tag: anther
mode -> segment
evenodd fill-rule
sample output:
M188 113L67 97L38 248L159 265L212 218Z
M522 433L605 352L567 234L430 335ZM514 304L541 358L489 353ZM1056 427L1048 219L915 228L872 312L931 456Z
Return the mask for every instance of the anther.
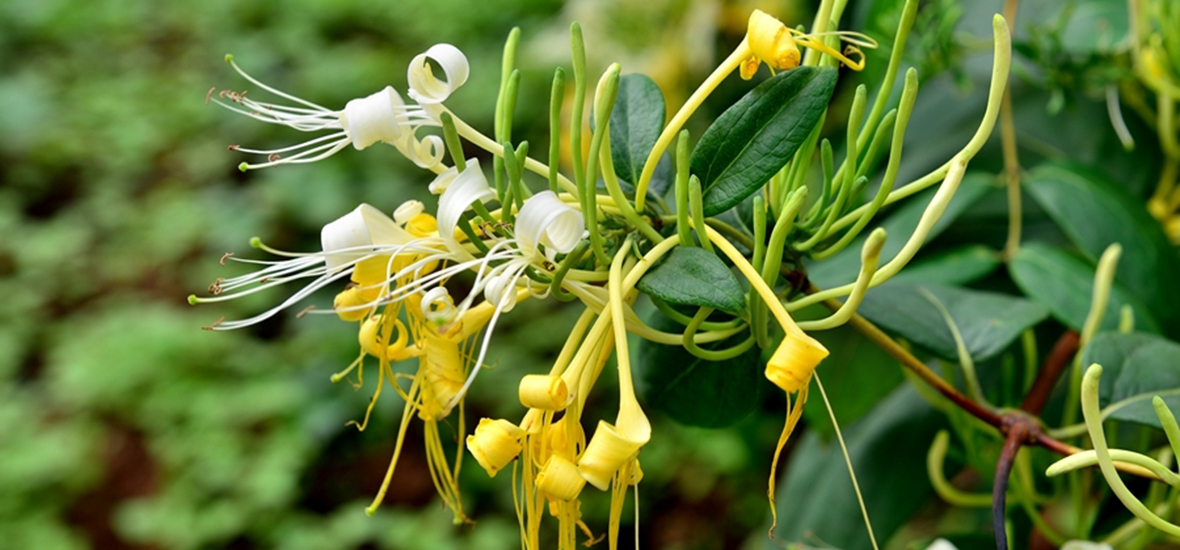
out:
M206 327L202 327L203 330L207 330L212 331L223 322L225 321L225 317L223 316L217 320L210 325Z
M206 95L205 99L205 103L206 105L210 102L212 94L213 94L216 89L216 87L215 86L210 88Z
M226 252L221 258L219 262L220 264L224 266L227 259L235 255L231 252Z

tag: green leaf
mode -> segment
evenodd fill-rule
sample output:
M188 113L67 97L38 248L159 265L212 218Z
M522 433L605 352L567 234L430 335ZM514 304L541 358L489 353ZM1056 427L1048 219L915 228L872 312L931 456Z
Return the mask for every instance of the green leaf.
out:
M1123 249L1115 279L1153 310L1154 317L1162 323L1167 334L1180 334L1180 285L1175 284L1174 274L1180 273L1180 258L1168 242L1159 223L1146 210L1144 202L1128 194L1120 185L1079 167L1049 163L1033 170L1025 180L1026 189L1085 256L1095 263L1109 244L1120 243Z
M845 326L835 330L812 333L831 353L824 361L817 372L821 375L832 407L838 420L843 424L855 422L870 410L904 380L903 372L897 365L897 361L857 331ZM835 434L822 399L812 399L805 405L804 416L810 429L816 429L825 439Z
M914 232L925 209L934 195L935 189L929 189L907 200L879 224L870 223L866 230L845 249L828 259L808 266L808 277L822 289L853 282L859 272L861 248L872 227L876 225L886 230L888 237L881 252L881 266L893 259L902 249L909 236ZM938 222L934 224L927 238L927 243L941 233L965 212L991 191L996 189L994 176L976 173L966 176ZM961 281L952 279L932 281L953 284ZM905 269L896 277L904 277L913 266Z
M642 74L628 74L620 77L618 93L610 119L611 154L616 174L619 178L631 184L637 182L644 165L664 126L666 108L662 92L652 79Z
M817 123L825 110L833 92L837 78L836 69L805 66L782 72L759 85L722 114L704 133L692 153L690 161L691 170L701 181L705 216L712 216L729 209L753 193L788 162Z
M1104 333L1096 336L1086 348L1083 355L1083 364L1087 366L1094 363L1101 364L1104 370L1099 393L1100 405L1114 409L1108 418L1162 428L1151 402L1153 396L1160 395L1175 414L1180 412L1180 344L1158 336L1141 333Z
M681 424L711 428L727 427L742 419L759 406L763 383L760 351L756 346L734 358L723 361L707 361L693 355L680 346L664 345L641 339L637 347L636 356L644 399L653 409L662 412ZM684 326L656 311L649 320L652 327L669 332L683 332ZM748 337L748 333L741 333L719 343L701 346L707 349L723 349L739 344Z
M967 245L934 254L927 258L915 261L902 270L899 274L890 279L891 282L902 282L914 284L923 283L936 283L950 285L961 285L976 281L992 273L1001 264L999 252L983 245Z
M930 406L909 386L903 386L894 392L859 422L844 430L849 453L878 540L885 541L930 499L932 492L923 460L915 460L912 454L902 451L928 448L936 432L945 425L942 415ZM835 440L823 445L816 432L808 432L792 455L789 469L776 498L779 523L767 548L783 548L794 542L812 544L822 539L824 546L848 550L866 550L871 548L845 462ZM818 400L817 391L811 397Z
M1048 311L1040 305L1027 299L1007 295L932 284L911 285L890 283L871 290L866 296L858 312L883 328L922 346L947 360L958 361L957 347L947 321L934 303L939 303L946 309L959 331L969 354L978 363L993 357L1008 347L1026 329L1038 323L1048 316Z
M744 308L745 296L740 283L722 260L715 255L701 248L681 246L675 248L659 263L640 279L637 286L643 292L672 304L704 306L736 314Z
M1039 243L1030 243L1023 246L1013 258L1009 268L1012 277L1027 296L1047 307L1058 320L1075 330L1081 330L1091 307L1095 267L1073 256L1058 248ZM1122 305L1131 305L1134 311L1136 329L1146 332L1159 333L1159 325L1144 305L1132 294L1116 283L1112 288L1111 294L1100 330L1115 330L1118 326Z

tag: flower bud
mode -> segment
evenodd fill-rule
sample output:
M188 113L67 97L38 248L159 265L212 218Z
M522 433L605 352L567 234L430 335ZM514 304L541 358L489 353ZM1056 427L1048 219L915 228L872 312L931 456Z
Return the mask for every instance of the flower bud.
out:
M570 501L576 498L584 486L586 481L579 472L579 468L569 460L559 455L551 455L535 479L537 488L553 498L565 501Z
M830 353L820 343L809 336L801 333L796 334L788 331L785 337L768 362L765 372L765 377L788 393L798 391L808 384L815 367Z
M502 419L495 420L484 418L480 421L473 434L466 437L466 445L481 467L488 473L489 477L493 477L519 454L522 448L520 439L524 432L509 421Z
M548 375L527 375L522 378L519 387L519 399L526 408L553 411L563 410L567 405L570 395L566 384L560 376Z

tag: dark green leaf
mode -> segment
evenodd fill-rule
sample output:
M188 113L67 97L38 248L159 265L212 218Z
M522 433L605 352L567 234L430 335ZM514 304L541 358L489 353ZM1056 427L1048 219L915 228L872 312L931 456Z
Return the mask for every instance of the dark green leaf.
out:
M936 301L945 307L960 333L967 351L976 362L987 360L1002 351L1026 329L1038 323L1048 316L1048 311L1037 303L1021 298L1007 295L932 284L911 285L890 283L869 291L858 311L867 318L889 331L920 345L948 360L958 361L958 354L954 338L946 320L935 305Z
M1085 350L1082 361L1085 366L1095 363L1102 365L1103 371L1099 395L1101 406L1105 407L1117 403L1122 403L1109 415L1110 419L1132 422L1162 428L1151 402L1153 396L1160 395L1175 414L1180 413L1180 344L1158 336L1140 333L1103 333L1095 337Z
M1009 269L1013 278L1027 296L1047 307L1058 320L1075 330L1081 330L1091 307L1095 267L1057 248L1038 243L1031 243L1022 247L1012 260ZM1144 305L1133 295L1116 283L1112 290L1100 330L1117 330L1122 305L1131 305L1135 314L1135 325L1139 331L1159 333L1158 324Z
M935 193L931 189L910 198L880 223L870 223L868 227L878 226L886 230L888 237L882 249L881 260L882 265L894 258L916 228L923 213ZM823 289L853 282L859 270L861 248L870 231L867 229L845 249L830 258L807 267L810 279ZM966 176L938 222L932 228L927 238L927 242L933 239L991 190L996 189L993 176L974 173ZM961 282L956 280L934 280L939 282L951 284ZM900 273L899 278L907 273L908 268Z
M618 93L610 119L611 154L616 174L619 178L633 185L638 180L644 164L664 126L666 108L662 92L652 79L642 74L628 74L620 77Z
M817 332L813 334L831 353L820 366L818 372L822 377L832 407L838 420L843 424L855 422L870 410L905 379L896 361L860 333L848 327L843 327L835 330ZM809 428L817 430L826 438L835 434L822 399L814 399L807 403L804 413Z
M934 283L950 285L960 285L972 282L991 274L1001 264L999 252L983 245L969 245L934 254L927 258L915 261L902 270L899 274L890 279L891 282L902 282L914 284L923 283Z
M759 406L760 400L758 396L764 385L759 349L755 347L732 359L716 362L706 361L689 353L681 345L671 346L640 340L636 354L645 401L653 408L683 424L702 427L719 428L734 424ZM655 328L669 332L682 332L684 327L657 311L648 322ZM739 344L748 337L748 333L742 333L717 344L701 346L710 349L723 349Z
M1153 316L1163 324L1166 333L1176 335L1180 330L1180 285L1175 284L1174 274L1180 273L1180 258L1168 242L1159 224L1146 210L1144 202L1130 195L1118 184L1076 166L1050 164L1034 169L1025 181L1025 187L1086 257L1096 262L1108 245L1119 242L1123 248L1116 279L1152 310Z
M733 313L739 313L744 306L745 298L741 285L723 261L715 255L701 248L681 246L675 248L659 263L640 279L637 286L643 292L673 304L703 306Z
M850 457L878 540L886 540L928 501L932 493L924 462L900 450L927 449L937 430L945 424L941 415L931 407L909 386L903 386L883 401L867 416L844 431ZM815 432L808 432L792 455L790 467L776 499L779 523L773 541L767 543L767 548L783 548L785 543L802 542L813 545L821 539L825 546L847 550L866 550L871 548L845 462L834 440L824 445Z
M759 188L788 161L815 126L826 109L837 79L837 72L831 68L805 67L782 72L759 85L722 114L704 133L691 155L691 172L701 180L705 216L713 216L739 203Z

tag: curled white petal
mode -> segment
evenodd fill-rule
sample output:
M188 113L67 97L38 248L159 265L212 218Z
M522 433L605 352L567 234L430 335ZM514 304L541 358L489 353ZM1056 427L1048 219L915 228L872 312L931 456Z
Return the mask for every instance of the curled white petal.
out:
M455 239L454 234L461 215L476 201L486 202L494 198L495 193L489 186L477 160L473 158L468 164L467 168L458 174L439 199L438 220L439 235L448 249L461 261L468 261L474 259Z
M407 200L394 211L394 220L400 225L404 225L416 216L425 211L425 206L421 201L413 200Z
M445 287L440 286L431 289L423 295L421 303L421 308L423 316L430 321L439 324L445 324L451 322L457 315L457 309L449 293Z
M321 232L321 241L325 260L329 270L334 270L368 253L363 247L382 244L407 244L415 239L381 211L370 205L363 203L351 212L324 226ZM350 252L332 252L348 250Z
M408 134L393 144L402 154L421 168L431 169L441 163L445 154L445 144L441 137L434 135L428 135L419 140L412 134Z
M485 299L489 302L496 305L497 308L505 312L511 311L515 306L517 302L517 294L515 286L515 282L519 277L519 271L515 272L506 271L491 278L484 290Z
M441 43L433 46L413 59L409 65L407 76L410 88L408 92L411 98L423 105L441 103L467 80L469 69L467 58L459 49L449 44ZM445 81L439 80L434 74L427 60L432 58L445 75Z
M341 126L348 134L355 149L362 150L377 142L396 144L406 132L398 116L406 110L405 104L400 95L390 85L382 90L363 98L354 99L348 102L339 116Z
M585 233L584 220L581 212L565 204L552 191L546 190L535 195L527 200L518 214L515 226L517 240L522 254L531 259L538 254L538 245L543 244L550 252L567 253L574 248Z
M428 187L430 193L437 195L444 193L450 185L456 178L459 174L458 166L452 166L437 175L431 182ZM473 162L470 158L467 162Z

